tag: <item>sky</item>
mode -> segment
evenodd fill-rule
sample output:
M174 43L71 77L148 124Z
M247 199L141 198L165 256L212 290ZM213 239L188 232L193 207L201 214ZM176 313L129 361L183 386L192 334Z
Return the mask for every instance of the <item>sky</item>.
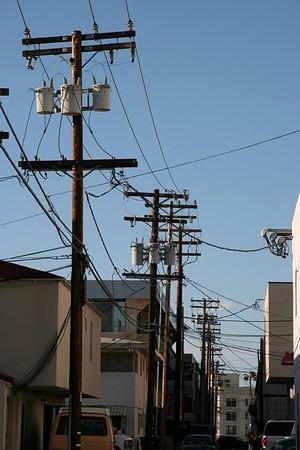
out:
M222 249L203 243L199 249L202 254L194 263L185 266L184 300L186 323L191 326L191 299L211 298L220 300L221 338L225 368L246 373L256 368L259 338L263 333L263 299L268 281L291 281L291 256L285 259L275 257L267 250L252 253L227 250L257 249L266 245L259 234L262 227L290 228L294 209L299 192L299 87L300 63L298 58L300 6L296 0L189 0L185 2L151 0L70 1L2 0L0 23L0 42L1 56L0 87L9 87L10 96L0 98L9 122L0 111L0 129L10 132L10 138L2 143L15 165L20 159L20 151L10 127L14 130L28 158L57 159L71 157L71 135L69 119L58 114L44 117L35 113L33 102L35 89L53 77L54 88L59 90L65 76L70 83L71 73L67 57L47 56L35 62L32 70L26 68L27 62L22 56L22 41L25 24L33 37L65 35L75 30L91 33L94 19L102 32L127 30L128 14L134 24L138 57L133 64L128 50L116 51L114 64L108 65L103 53L94 55L84 68L83 87L91 87L93 76L102 83L106 75L112 89L112 108L108 113L86 113L84 131L86 158L107 158L102 149L118 158L137 158L138 168L124 170L129 183L140 191L164 190L187 189L192 202L197 201L197 219L191 226L202 228L201 239ZM26 186L15 177L17 173L2 150L0 154L1 226L1 244L0 258L4 259L64 246L61 237ZM89 197L93 212L112 260L120 273L131 268L130 243L136 239L148 242L151 230L144 223L131 228L124 216L149 214L143 202L136 199L126 199L118 189L110 190L109 173L94 172L85 177L84 190L99 197ZM41 174L36 177L62 221L69 227L71 222L71 178L57 173ZM103 246L86 201L84 211L84 241L92 260L104 280L117 277ZM35 255L38 259L18 262L45 271L69 264L70 260L48 259L44 257L70 255L70 247ZM199 336L189 332L184 347L199 360ZM31 175L26 182L45 207L50 209L35 179ZM54 272L70 278L70 268ZM149 172L149 165L156 173L156 178ZM86 52L84 62L93 55ZM252 307L257 300L259 310ZM171 169L167 172L165 160ZM174 307L175 285L172 303Z

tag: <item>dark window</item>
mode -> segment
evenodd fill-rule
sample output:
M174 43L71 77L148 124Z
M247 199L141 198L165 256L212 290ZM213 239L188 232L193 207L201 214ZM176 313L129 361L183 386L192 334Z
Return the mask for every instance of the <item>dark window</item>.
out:
M226 420L229 421L236 421L236 413L234 412L229 412L227 413L226 414Z
M137 372L137 355L134 353L102 353L101 358L101 371L106 372Z
M228 435L232 435L236 434L236 426L234 425L228 425L227 428L227 433Z
M246 397L245 402L245 406L248 406L248 399Z
M137 316L137 333L140 334L145 334L148 327L149 319L149 306L146 306Z
M124 318L124 313L126 313L126 301L123 299L115 299L114 302L105 300L97 299L92 299L93 302L103 315L102 322L102 332L118 332L127 331L127 321L125 317Z
M291 435L292 430L294 423L293 421L282 422L280 421L273 421L275 422L270 422L265 425L265 429L263 434L271 436L287 436Z
M104 417L84 416L81 419L81 434L88 436L106 436L107 434L106 420ZM68 435L69 416L61 416L57 428L57 435Z
M234 398L227 398L226 401L226 406L229 407L236 407L236 399Z
M184 400L184 411L188 413L188 412L192 412L193 410L193 399L190 397L185 397Z

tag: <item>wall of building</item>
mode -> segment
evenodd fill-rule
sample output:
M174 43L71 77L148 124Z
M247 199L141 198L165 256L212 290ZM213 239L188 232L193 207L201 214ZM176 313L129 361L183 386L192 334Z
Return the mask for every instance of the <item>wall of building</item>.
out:
M237 436L246 439L250 420L248 411L248 407L251 398L249 387L239 387L239 375L235 374L226 374L221 379L222 386L220 386L219 395L219 411L217 423L217 436L224 435L228 435Z
M265 374L267 383L285 383L292 384L294 376L293 366L284 364L284 359L293 352L293 347L292 325L293 319L293 285L289 282L269 282L267 286L264 305L265 315Z
M299 195L295 210L292 225L292 232L293 238L292 243L293 265L293 281L294 285L293 308L293 329L294 339L293 343L294 359L295 396L295 415L297 422L297 443L299 448L300 438L300 366L300 197Z

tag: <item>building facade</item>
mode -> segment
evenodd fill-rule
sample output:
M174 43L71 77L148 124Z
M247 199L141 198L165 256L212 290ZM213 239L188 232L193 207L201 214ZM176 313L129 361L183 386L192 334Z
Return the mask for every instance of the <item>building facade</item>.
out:
M297 201L292 223L292 234L293 238L292 242L293 270L293 285L294 289L293 302L293 345L294 367L295 391L295 412L296 422L297 444L297 448L299 448L300 442L300 195Z
M248 408L251 400L252 394L249 387L240 386L240 375L233 373L220 375L220 381L217 422L217 428L216 433L217 437L227 435L239 437L243 439L247 438L249 429L249 422L250 424Z
M69 284L62 278L40 271L0 261L0 327L1 331L0 354L0 448L12 450L27 449L44 450L48 449L50 430L52 422L58 407L65 404L65 400L69 394L69 349L70 305L71 296ZM100 340L101 316L92 304L86 304L83 308L83 367L82 388L83 396L100 397Z
M147 359L150 293L150 284L146 281L115 281L109 280L104 282L102 288L97 281L87 281L87 297L99 310L103 316L101 348L102 361L101 366L101 380L102 386L100 399L88 403L105 405L110 409L114 425L123 427L127 433L137 438L143 436L145 432L145 422L148 381ZM159 327L157 335L155 364L157 369L155 383L156 427L159 428L159 411L162 405L162 356L163 342ZM158 314L157 323L164 324L164 302L158 291L157 300L157 308ZM169 337L171 340L174 333L171 328Z

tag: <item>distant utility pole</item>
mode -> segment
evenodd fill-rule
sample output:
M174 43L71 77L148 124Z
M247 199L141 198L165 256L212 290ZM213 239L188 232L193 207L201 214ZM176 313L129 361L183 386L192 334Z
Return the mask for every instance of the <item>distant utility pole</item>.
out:
M192 305L192 308L199 308L203 310L202 314L197 315L196 321L198 325L202 325L202 349L201 353L200 384L200 397L201 395L200 403L200 423L205 424L210 420L209 403L209 394L208 390L209 374L209 364L207 359L207 355L209 355L209 351L207 347L209 332L208 324L210 320L210 317L208 313L210 309L217 309L219 306L219 300L214 300L204 298L199 300L194 299L190 300L201 305Z
M159 259L159 245L158 232L162 231L159 227L160 223L165 224L186 223L186 216L174 217L167 213L163 215L159 213L160 208L166 209L170 205L164 204L167 199L171 200L186 199L187 194L177 194L161 193L155 189L153 193L124 191L124 195L128 197L139 197L145 200L145 207L152 207L152 214L141 217L124 217L124 219L132 222L152 222L152 229L149 250L150 274L127 273L126 271L123 275L128 278L150 279L150 316L149 320L150 326L149 335L148 358L148 380L145 441L145 449L150 450L154 450L154 438L156 437L155 422L155 405L154 398L155 380L156 358L156 337L158 321L157 320L157 310L156 306L157 298L157 279L177 280L179 276L170 274L160 276L157 272L157 266ZM167 389L165 384L164 391ZM165 315L169 314L165 311Z
M82 308L84 301L84 276L86 265L86 258L83 241L83 171L92 169L111 170L117 167L136 167L138 162L134 159L83 160L83 126L81 100L82 96L82 88L79 97L80 105L75 104L75 112L69 112L73 117L72 140L73 160L47 161L22 161L18 163L21 168L33 171L56 171L60 170L72 171L72 260L71 293L70 345L69 378L70 412L70 440L69 445L71 450L78 450L81 445L81 402L82 380ZM107 39L131 38L135 36L133 29L125 32L97 33L84 35L79 31L74 31L72 35L34 38L27 37L21 42L27 46L31 45L38 46L42 44L71 42L71 47L53 48L23 51L23 56L29 61L45 55L71 54L70 62L72 69L72 84L68 87L81 86L82 80L82 52L112 51L125 48L133 50L135 46L133 41L123 43L119 42L107 44L82 46L83 41L90 40L101 41ZM74 102L74 97L69 100Z

